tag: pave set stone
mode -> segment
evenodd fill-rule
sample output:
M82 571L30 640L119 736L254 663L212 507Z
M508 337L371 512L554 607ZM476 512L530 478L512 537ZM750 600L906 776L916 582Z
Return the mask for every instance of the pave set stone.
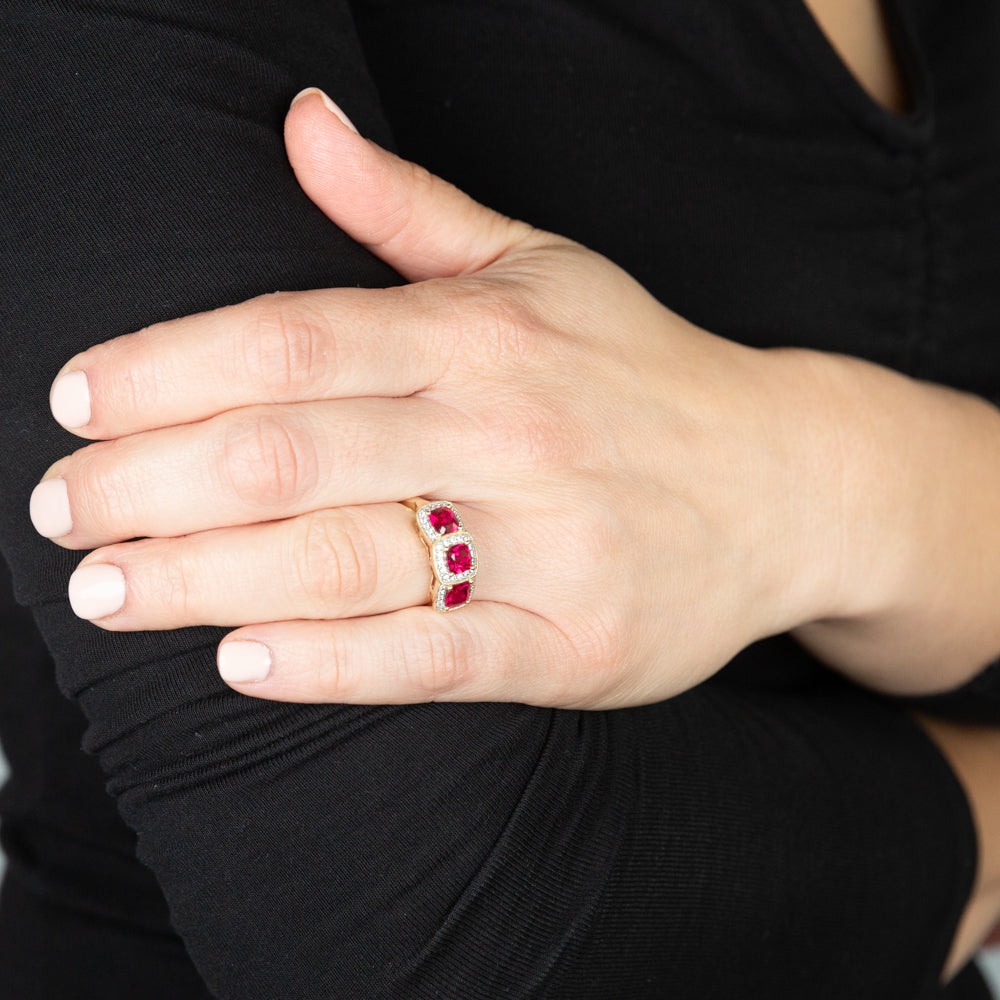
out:
M438 611L451 611L464 606L470 602L473 593L478 563L476 548L471 535L465 531L460 516L448 501L435 501L418 509L416 515L419 528L429 547L435 580L433 587L433 604Z

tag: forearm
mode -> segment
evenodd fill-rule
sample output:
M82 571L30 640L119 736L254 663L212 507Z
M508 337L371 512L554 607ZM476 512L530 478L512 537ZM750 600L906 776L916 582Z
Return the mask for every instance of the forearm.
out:
M820 529L825 533L826 615L794 630L796 637L820 658L859 683L896 695L930 694L961 686L1000 654L1000 518L1000 411L976 396L913 379L857 359L789 350L783 360L808 366L825 390L811 394L813 430L806 445L819 452L806 462L835 501Z

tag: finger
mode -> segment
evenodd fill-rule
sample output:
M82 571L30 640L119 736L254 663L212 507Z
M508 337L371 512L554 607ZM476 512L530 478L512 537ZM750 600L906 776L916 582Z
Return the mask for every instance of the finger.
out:
M472 603L459 611L441 614L428 607L408 608L385 615L325 622L295 621L252 626L230 633L219 647L219 669L224 681L247 695L281 701L320 703L393 704L439 701L515 701L554 706L567 697L567 680L579 658L561 631L543 618L510 605L474 599Z
M478 203L452 185L415 164L395 156L359 135L332 101L318 89L309 88L295 98L285 121L285 142L289 160L304 191L332 221L411 281L474 273L529 238L555 239L547 234L538 234L523 222L512 220Z
M325 509L286 520L200 532L175 539L150 539L101 548L87 556L69 579L69 599L75 614L114 631L167 629L199 625L238 625L285 619L328 619L381 613L427 603L431 573L425 548L415 529L413 513L400 503L388 503L360 507Z
M53 382L49 403L55 419L67 429L89 439L114 438L148 429L200 420L235 407L264 403L366 395L408 395L436 381L454 353L454 338L449 322L428 321L411 289L332 289L261 296L248 302L161 324L102 343L69 360ZM561 242L559 238L493 212L444 181L361 138L328 109L319 91L311 90L295 101L285 124L289 153L303 187L330 217L411 280L473 273L516 246Z
M460 430L447 408L426 398L341 400L232 410L199 424L172 427L90 445L55 464L31 495L31 518L37 531L69 549L84 549L132 538L176 536L214 528L284 518L324 508L393 501L416 495L461 495L450 481L459 449L475 435L471 427ZM471 460L459 465L465 490L476 487Z
M266 295L239 304L167 322L96 345L68 361L52 384L49 404L55 419L67 429L89 440L115 438L145 430L199 421L230 409L249 405L361 396L407 396L438 380L455 350L454 320L441 315L428 316L419 292L404 288L378 290L334 289Z

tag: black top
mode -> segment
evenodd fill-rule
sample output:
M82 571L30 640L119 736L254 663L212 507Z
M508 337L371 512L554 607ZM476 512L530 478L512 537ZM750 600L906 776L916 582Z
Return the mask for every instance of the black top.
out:
M37 537L26 519L28 493L49 464L80 444L50 420L46 392L58 367L86 346L155 322L282 288L388 284L398 278L344 237L300 193L284 158L279 128L290 97L307 84L325 87L365 134L428 166L492 206L605 252L679 313L720 335L760 346L792 344L851 354L1000 399L996 275L1000 269L1000 12L992 0L917 0L894 12L897 42L916 101L912 115L894 116L864 95L798 0L372 0L347 6L339 0L87 0L14 0L0 9L0 171L0 543L23 611L0 598L0 721L14 776L0 799L10 870L0 909L0 996L15 998L460 998L873 998L985 997L972 970L942 993L935 983L973 880L976 845L967 802L949 766L896 700L865 692L825 669L784 636L755 645L704 685L662 704L611 712L556 711L515 705L299 706L248 700L221 684L213 660L221 629L108 634L72 616L65 583L79 557ZM997 668L933 707L1000 723Z

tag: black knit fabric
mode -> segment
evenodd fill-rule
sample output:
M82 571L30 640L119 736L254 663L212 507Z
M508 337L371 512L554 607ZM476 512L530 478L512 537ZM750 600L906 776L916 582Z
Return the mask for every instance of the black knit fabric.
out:
M516 705L300 706L248 700L220 683L213 660L221 629L108 634L72 616L64 587L79 557L37 537L27 521L27 495L47 466L79 444L48 416L47 389L58 367L83 347L155 322L279 289L388 284L400 279L335 229L299 191L282 152L281 121L291 95L308 84L326 88L365 134L428 166L498 209L575 238L614 259L678 312L718 334L760 346L791 344L844 352L1000 399L997 275L1000 269L1000 16L991 0L912 2L893 21L917 105L910 117L892 116L863 95L798 0L368 0L350 5L337 0L13 0L0 7L0 380L0 541L18 603L0 593L0 723L14 775L0 798L10 870L0 905L0 998L218 998L222 1000L422 1000L426 998L910 1000L978 1000L988 994L972 968L942 992L936 982L975 873L976 840L966 799L949 766L897 701L863 691L822 667L785 636L757 644L702 686L662 704L611 712L556 711ZM923 707L1000 724L998 669Z

